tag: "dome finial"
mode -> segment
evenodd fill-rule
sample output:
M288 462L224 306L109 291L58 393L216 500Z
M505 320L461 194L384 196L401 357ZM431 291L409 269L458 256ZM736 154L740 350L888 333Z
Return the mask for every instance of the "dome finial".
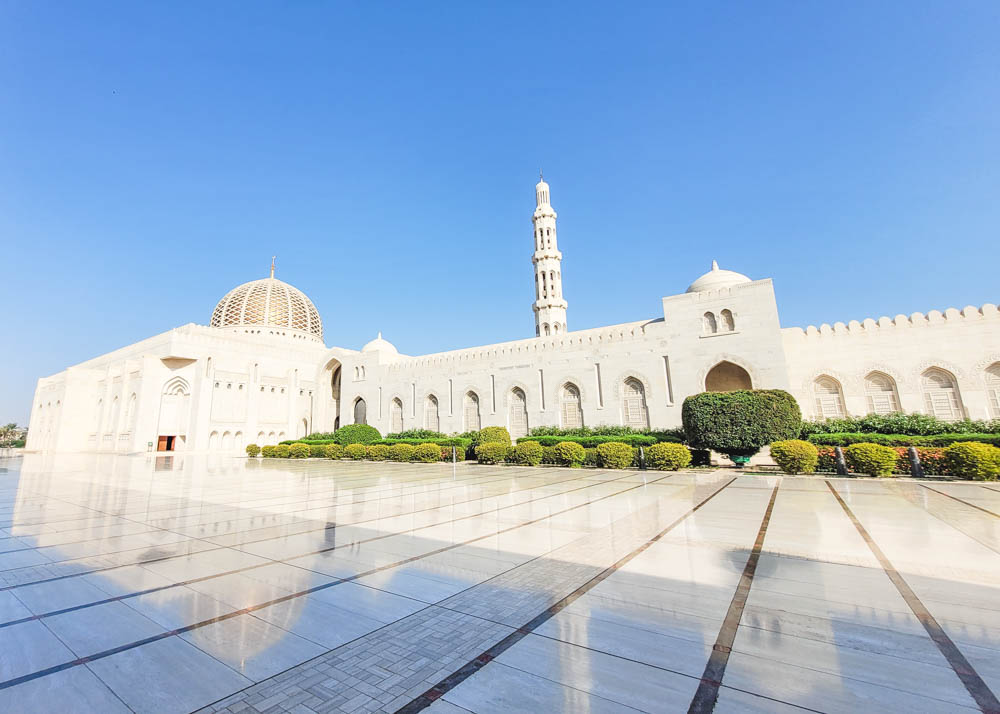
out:
M378 331L377 335L377 339L382 339L382 335L381 331Z
M276 256L272 256L272 259L270 269L270 278L274 279L275 266L275 262Z
M539 173L540 182L543 181L544 181L543 174L543 172L540 168L540 175Z
M719 270L719 266L717 261L713 259L711 270L713 271L717 271Z

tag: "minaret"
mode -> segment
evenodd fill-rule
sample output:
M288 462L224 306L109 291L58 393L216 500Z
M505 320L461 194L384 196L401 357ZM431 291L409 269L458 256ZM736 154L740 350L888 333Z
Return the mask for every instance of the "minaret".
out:
M532 217L535 249L532 259L535 275L536 299L532 306L535 314L536 336L543 336L567 332L566 312L568 303L563 299L561 275L561 263L562 255L557 247L556 224L557 215L550 203L550 190L540 173L540 179L536 186L536 208Z

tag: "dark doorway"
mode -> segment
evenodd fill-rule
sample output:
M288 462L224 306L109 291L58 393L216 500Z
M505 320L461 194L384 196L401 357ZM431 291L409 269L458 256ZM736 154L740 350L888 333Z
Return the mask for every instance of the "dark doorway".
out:
M157 451L173 451L174 449L175 436L168 436L162 435L158 437Z

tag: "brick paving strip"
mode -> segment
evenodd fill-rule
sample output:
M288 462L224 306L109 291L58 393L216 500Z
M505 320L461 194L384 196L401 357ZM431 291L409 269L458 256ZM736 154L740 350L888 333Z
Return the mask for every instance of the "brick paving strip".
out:
M311 712L409 712L423 709L616 571L660 539L737 479L724 477L713 482L688 486L694 505L662 529L658 522L662 503L650 504L578 539L399 620L202 709L201 714L217 713L272 714L288 711Z
M1000 714L1000 701L929 611L888 559L832 484L827 479L826 484L897 590L963 684L970 695L983 712L987 714Z
M644 483L629 486L613 493L595 497L590 500L523 522L457 543L445 546L347 577L292 593L215 617L161 633L113 648L0 682L0 689L4 689L104 658L170 637L182 634L260 610L270 606L302 597L371 575L437 555L553 518L560 515L645 487ZM654 480L659 481L672 477L665 475ZM623 479L633 474L627 474L615 480ZM248 566L245 570L256 566Z

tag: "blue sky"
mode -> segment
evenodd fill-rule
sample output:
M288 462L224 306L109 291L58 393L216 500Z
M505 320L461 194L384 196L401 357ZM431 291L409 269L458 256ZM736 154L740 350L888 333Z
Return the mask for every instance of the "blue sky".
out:
M206 323L217 300L238 283L266 276L271 254L278 254L278 276L310 295L324 319L327 344L358 348L380 330L405 353L415 354L533 336L530 214L539 167L553 188L571 330L658 316L661 296L681 292L717 258L723 267L774 280L784 326L801 325L1000 301L996 278L1000 215L1000 2L962 2L472 3L80 3L0 1L0 242L3 248L4 349L0 349L0 421L26 421L36 378L187 322Z

